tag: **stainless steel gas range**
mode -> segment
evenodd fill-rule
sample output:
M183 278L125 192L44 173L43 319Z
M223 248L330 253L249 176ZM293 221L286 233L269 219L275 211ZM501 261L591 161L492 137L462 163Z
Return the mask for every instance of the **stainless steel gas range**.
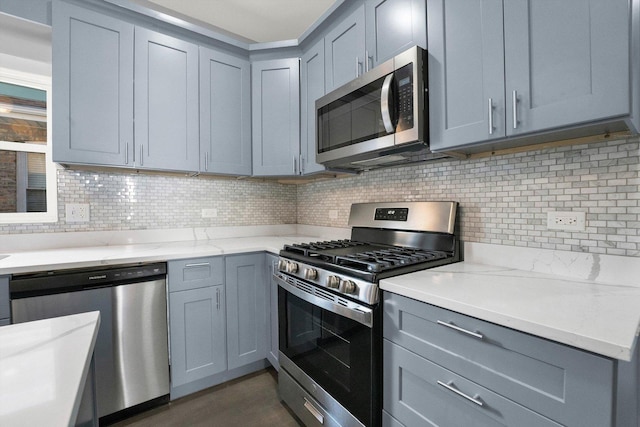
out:
M280 360L279 387L281 398L307 426L360 426L375 427L381 425L382 379L382 334L379 281L385 278L459 261L459 242L455 232L457 202L399 202L353 204L350 213L351 239L287 245L281 250L277 270L274 275L279 285L278 293L279 339Z

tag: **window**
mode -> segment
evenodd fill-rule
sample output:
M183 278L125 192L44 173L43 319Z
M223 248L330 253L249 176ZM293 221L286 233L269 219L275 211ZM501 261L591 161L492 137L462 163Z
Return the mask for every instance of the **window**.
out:
M51 115L48 108L51 104L50 78L7 69L0 68L0 223L20 223L53 222L57 221L57 200L56 167L51 158Z

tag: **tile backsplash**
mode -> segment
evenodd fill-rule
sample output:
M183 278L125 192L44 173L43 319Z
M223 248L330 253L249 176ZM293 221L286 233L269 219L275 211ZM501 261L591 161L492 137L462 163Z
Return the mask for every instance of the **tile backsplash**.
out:
M346 227L351 203L377 201L454 200L460 203L459 222L461 239L465 241L617 255L640 256L639 157L639 137L614 141L561 147L484 158L460 160L448 159L420 165L371 171L350 178L322 181L298 187L297 202L297 222L301 224ZM587 225L585 232L552 231L547 229L547 211L581 211L586 213Z
M274 181L230 178L193 177L162 174L138 174L131 172L94 172L68 169L58 171L58 222L50 224L13 224L0 226L0 234L52 232L164 229L227 226L297 224L346 228L350 205L355 202L417 200L455 200L460 202L459 227L461 237L464 241L616 255L640 256L640 138L634 137L621 140L570 146L466 160L448 159L419 165L371 171L351 177L318 181L296 186L280 184ZM586 213L587 225L585 232L547 231L546 221L547 211L581 211ZM66 203L89 203L91 220L87 223L66 223L64 215ZM202 209L216 209L217 217L202 218Z

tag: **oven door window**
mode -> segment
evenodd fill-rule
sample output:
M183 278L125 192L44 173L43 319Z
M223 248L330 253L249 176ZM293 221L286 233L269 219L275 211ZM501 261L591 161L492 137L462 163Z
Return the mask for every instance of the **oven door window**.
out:
M372 347L372 329L357 322L314 305L295 296L279 287L280 321L280 351L337 400L357 418L367 425L371 414L372 372L372 359L374 351Z

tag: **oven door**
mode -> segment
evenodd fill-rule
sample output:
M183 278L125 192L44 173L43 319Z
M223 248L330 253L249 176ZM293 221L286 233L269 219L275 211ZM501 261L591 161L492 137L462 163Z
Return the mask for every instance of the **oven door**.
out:
M279 305L279 350L297 369L289 373L304 385L304 380L295 377L299 370L320 386L351 414L366 426L378 425L377 414L380 410L381 384L380 358L381 334L377 313L378 307L367 307L347 300L295 278L276 276L280 285L278 289ZM330 301L324 297L334 298L340 302ZM323 295L318 297L314 292ZM286 362L282 367L286 369Z

